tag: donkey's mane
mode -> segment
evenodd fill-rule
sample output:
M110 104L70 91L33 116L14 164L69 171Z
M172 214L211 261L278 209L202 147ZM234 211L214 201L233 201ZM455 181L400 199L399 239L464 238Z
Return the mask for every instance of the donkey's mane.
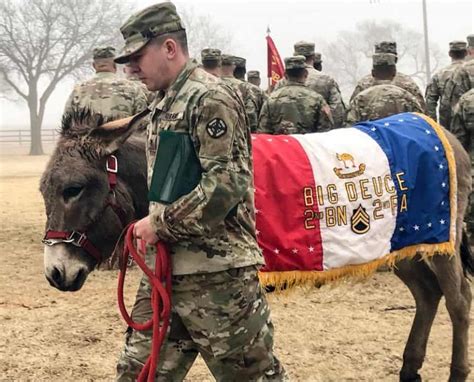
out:
M83 136L93 129L114 119L110 118L107 118L100 114L95 112L89 108L85 108L76 108L66 111L62 117L60 133L62 137L70 138L74 137Z

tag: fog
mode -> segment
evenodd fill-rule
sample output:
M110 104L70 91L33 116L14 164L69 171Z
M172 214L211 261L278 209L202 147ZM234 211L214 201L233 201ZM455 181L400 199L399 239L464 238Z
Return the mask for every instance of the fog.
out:
M307 40L319 42L335 40L339 31L354 29L357 23L366 20L392 20L418 32L423 33L422 1L381 0L347 1L336 0L330 1L193 1L176 1L178 9L192 9L195 14L209 15L213 22L231 36L233 52L227 52L247 58L247 70L259 70L262 77L266 77L266 30L268 26L282 58L291 55L293 50L293 43L299 40ZM449 61L447 54L449 40L465 39L467 35L474 32L474 8L473 1L427 0L429 41L440 46L442 52L446 52L446 65ZM29 129L28 108L23 100L8 100L3 97L0 101L0 129L17 128ZM48 101L43 126L49 128L58 126L65 101L74 84L73 79L68 79L59 85ZM157 1L142 0L135 3L134 7L138 10ZM316 45L316 49L322 52L324 61L325 52ZM14 99L14 92L8 97ZM324 70L331 69L326 66Z

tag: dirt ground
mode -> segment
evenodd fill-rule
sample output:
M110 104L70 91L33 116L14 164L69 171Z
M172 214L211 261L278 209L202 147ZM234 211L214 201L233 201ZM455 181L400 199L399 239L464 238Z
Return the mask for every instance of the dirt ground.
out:
M43 274L42 246L41 241L45 221L41 196L38 190L39 177L47 161L47 156L31 157L20 155L0 155L0 366L0 381L113 381L116 360L122 345L125 326L119 314L116 301L117 276L115 272L93 272L81 291L74 293L64 293L50 287ZM333 287L325 286L320 289L307 291L299 290L289 296L269 296L276 333L275 351L287 369L293 381L397 381L404 346L414 313L414 303L407 288L391 273L378 273L365 282L356 284L346 283ZM421 373L425 381L447 381L451 348L451 325L443 302L433 327L425 363ZM187 377L187 381L213 381L202 360L198 360ZM134 270L128 275L127 295L129 306L132 302L140 275L138 270ZM471 363L474 352L474 339L471 331L470 341Z

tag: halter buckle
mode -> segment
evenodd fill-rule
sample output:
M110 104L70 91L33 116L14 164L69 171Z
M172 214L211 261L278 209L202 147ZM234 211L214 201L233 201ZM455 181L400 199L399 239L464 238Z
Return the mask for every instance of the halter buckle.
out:
M74 245L78 247L82 247L84 243L87 239L87 235L86 237L85 233L81 233L76 231L72 231L68 238L64 240L65 243L69 243Z

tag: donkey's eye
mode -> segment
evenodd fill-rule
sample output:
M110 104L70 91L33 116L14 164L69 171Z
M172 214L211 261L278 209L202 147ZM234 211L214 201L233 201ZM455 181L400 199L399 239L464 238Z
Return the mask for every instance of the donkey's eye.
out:
M83 186L74 186L70 187L67 187L67 188L63 190L63 197L65 201L67 201L71 198L75 197L79 195L83 189Z

